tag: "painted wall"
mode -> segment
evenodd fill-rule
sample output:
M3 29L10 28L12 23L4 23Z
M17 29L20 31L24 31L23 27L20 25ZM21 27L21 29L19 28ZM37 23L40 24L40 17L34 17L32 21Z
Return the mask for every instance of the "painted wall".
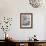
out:
M17 40L28 40L30 36L31 38L35 33L37 37L37 39L42 40L46 40L45 36L46 38L45 33L46 35L45 31L46 33L45 29L46 30L45 26L46 28L45 23L45 18L46 12L45 14L46 10L46 6L45 6L38 8L34 8L30 5L28 0L0 0L0 20L2 16L3 18L4 16L8 17L12 17L13 18L12 22L12 26L10 27L10 31L8 31L8 35L9 33L11 38L12 37ZM33 13L33 28L31 29L20 29L20 13ZM4 38L3 39L5 38L1 36L4 34L3 31L0 31L0 36L1 34L0 39ZM1 30L1 29L0 28L0 30ZM2 35L2 33L3 33L3 34Z

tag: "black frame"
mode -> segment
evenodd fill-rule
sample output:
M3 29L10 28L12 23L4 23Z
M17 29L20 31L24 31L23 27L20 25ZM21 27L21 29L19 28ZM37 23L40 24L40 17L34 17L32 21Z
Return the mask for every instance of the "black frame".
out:
M20 13L20 28L23 29L31 29L33 26L33 14L31 13ZM21 23L23 22L21 22L23 14L24 15L30 15L31 19L31 23L30 27L23 27Z

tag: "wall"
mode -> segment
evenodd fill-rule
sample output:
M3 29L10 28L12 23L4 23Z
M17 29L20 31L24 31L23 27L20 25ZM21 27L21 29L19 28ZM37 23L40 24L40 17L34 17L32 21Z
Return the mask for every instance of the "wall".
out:
M45 31L46 33L45 28L45 20L44 22L45 18L46 12L45 14L46 10L45 6L38 8L34 9L36 8L34 8L30 5L28 0L0 0L0 17L4 17L4 16L8 17L12 17L13 18L12 23L12 25L9 32L8 30L9 35L10 33L10 37L14 37L14 40L16 37L16 40L28 40L30 36L31 38L35 33L37 35L37 39L42 40L46 40L45 35L46 34ZM20 13L33 13L33 28L31 29L20 29ZM2 36L0 36L0 39L2 39ZM1 34L2 32L1 30L0 34L3 35ZM3 32L3 34L4 34L4 33Z

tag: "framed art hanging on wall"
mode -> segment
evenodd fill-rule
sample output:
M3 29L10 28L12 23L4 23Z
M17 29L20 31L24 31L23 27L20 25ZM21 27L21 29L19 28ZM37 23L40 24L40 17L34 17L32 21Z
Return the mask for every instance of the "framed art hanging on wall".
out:
M33 14L31 13L20 13L20 28L27 29L31 29L33 25Z

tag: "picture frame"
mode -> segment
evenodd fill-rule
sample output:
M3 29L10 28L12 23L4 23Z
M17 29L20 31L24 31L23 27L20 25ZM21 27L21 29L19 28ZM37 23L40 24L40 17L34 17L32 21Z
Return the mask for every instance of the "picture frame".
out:
M33 14L31 13L20 13L20 28L23 29L31 29L33 26Z

